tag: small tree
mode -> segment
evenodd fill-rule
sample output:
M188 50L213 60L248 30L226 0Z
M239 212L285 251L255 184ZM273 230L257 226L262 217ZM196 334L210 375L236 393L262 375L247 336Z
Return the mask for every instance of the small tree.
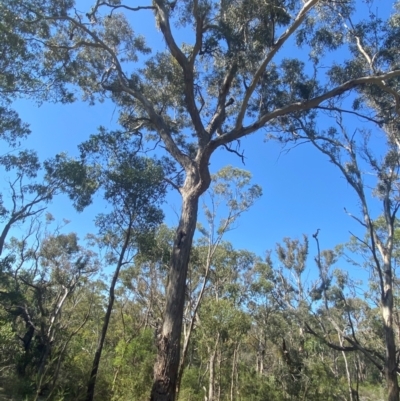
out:
M7 245L8 254L6 259L7 265L2 266L1 274L5 287L1 293L1 305L7 313L20 342L23 354L16 362L16 369L21 379L31 383L35 389L35 401L44 391L50 397L56 386L60 369L69 343L86 322L87 316L78 322L70 312L76 306L73 297L79 286L90 276L97 271L97 263L94 253L80 247L76 233L64 234L43 232L40 224L35 219L22 239L11 238Z
M79 199L85 198L89 201L92 190L99 189L103 191L105 201L110 204L112 210L107 214L101 214L96 217L96 224L99 230L99 234L96 238L92 237L99 246L106 249L105 261L107 266L116 265L109 289L109 298L88 384L86 400L92 401L94 396L96 379L100 364L100 360L109 325L115 299L115 291L121 268L133 261L141 239L153 232L163 219L163 213L159 207L163 203L166 187L162 163L153 159L137 156L135 151L136 141L129 141L123 133L119 132L108 133L101 129L97 135L92 135L88 141L80 145L81 157L80 161L61 159L52 163L52 167L58 175L69 178L70 182L66 188L72 198ZM81 192L74 184L78 177L72 173L77 163L83 175L92 172L93 185L89 188L83 188Z
M27 150L23 150L16 155L11 153L0 157L0 167L11 175L8 181L9 189L8 199L4 199L0 193L0 222L4 225L0 230L0 256L2 255L7 237L12 227L19 223L29 222L34 216L39 215L46 209L47 205L60 190L60 182L55 177L49 176L44 180L39 181L37 177L43 173L42 166L35 152Z

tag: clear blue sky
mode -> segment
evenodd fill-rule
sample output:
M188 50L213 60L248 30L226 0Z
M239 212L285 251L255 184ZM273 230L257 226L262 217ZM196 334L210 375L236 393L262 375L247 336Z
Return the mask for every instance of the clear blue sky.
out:
M245 151L246 165L242 165L240 159L224 150L217 150L213 156L211 166L213 172L228 164L243 168L252 172L254 182L262 186L264 195L239 221L238 228L227 235L226 239L232 241L235 247L250 250L262 255L284 237L300 237L304 233L309 235L311 248L310 265L315 254L315 247L311 236L319 227L320 231L319 239L322 249L332 247L349 239L349 231L362 235L362 231L357 223L345 214L344 207L356 214L359 210L359 205L352 190L336 168L328 162L326 158L310 146L304 145L284 154L278 144L272 142L264 143L265 132L261 131L255 135L242 140L242 147ZM107 128L115 128L118 114L111 102L92 106L79 102L69 105L45 104L39 107L30 101L20 100L15 105L23 120L31 124L32 134L23 146L36 149L42 159L49 158L60 152L66 152L71 155L77 155L77 145L96 132L98 126L102 125ZM94 204L78 215L66 197L58 197L48 209L58 221L65 218L72 222L66 229L70 231L76 231L82 239L87 232L95 232L93 221L95 214L104 211L105 206L100 198L95 199ZM149 11L148 18L141 19L136 31L144 31L150 45L158 47L162 45L160 33L155 31L153 19ZM165 209L167 225L175 225L180 207L179 196L172 193L169 197ZM392 1L382 0L375 3L383 5L384 13L389 11ZM360 1L360 6L365 12L365 4ZM353 120L354 126L360 125L360 121Z

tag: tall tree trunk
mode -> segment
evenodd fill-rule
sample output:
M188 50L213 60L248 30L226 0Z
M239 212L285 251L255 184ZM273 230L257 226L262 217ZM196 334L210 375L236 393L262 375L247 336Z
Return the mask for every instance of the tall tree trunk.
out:
M236 348L235 346L232 360L231 374L230 393L230 401L233 401L234 397L234 389L235 383L234 385L235 377L235 367L236 361Z
M93 361L91 373L89 378L86 396L86 401L93 401L97 375L100 363L101 356L107 332L115 298L115 288L124 259L126 251L129 245L131 239L132 221L130 220L128 229L127 230L123 246L120 253L118 261L109 290L109 299L105 316L100 336Z
M208 397L207 401L214 401L215 396L214 392L215 386L215 361L217 353L220 334L218 333L214 348L210 354L209 365L209 384Z
M221 381L222 383L221 376L221 369L222 357L222 353L221 348L219 348L217 354L218 372L217 388L216 401L220 401L221 397ZM218 339L219 341L219 337L218 335Z
M393 306L392 277L391 260L384 260L384 290L382 294L381 305L382 314L384 322L385 341L386 349L385 374L388 390L388 401L399 401L399 389L396 368L397 370L396 353L395 336L393 328Z
M259 356L259 375L262 376L264 371L264 362L266 346L266 338L264 332L263 334L263 338L261 339L260 337L259 342L259 346L258 350Z
M240 344L240 342L234 346L234 350L232 358L231 378L230 391L230 401L234 401L234 391L236 386L236 393L238 393L238 371L237 367L238 363L238 356Z
M182 196L182 208L180 221L177 229L171 257L170 266L169 279L166 292L166 303L163 322L157 341L158 351L157 360L154 369L154 378L150 401L174 401L177 381L180 358L180 345L185 295L186 279L191 248L197 221L198 206L200 193L194 190L195 184L189 177L184 188L181 190Z

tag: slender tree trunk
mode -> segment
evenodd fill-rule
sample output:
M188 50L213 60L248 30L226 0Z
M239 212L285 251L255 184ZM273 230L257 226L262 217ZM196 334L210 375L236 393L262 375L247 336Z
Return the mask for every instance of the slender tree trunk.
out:
M178 398L181 385L181 381L182 379L185 366L185 362L189 348L189 345L196 317L196 312L195 312L192 317L187 333L185 333L185 336L183 344L182 353L182 357L181 355L178 371L176 385L176 398L177 396ZM197 308L194 309L197 311Z
M208 397L207 401L213 401L214 399L214 393L215 373L215 362L216 350L214 350L211 354L209 362L209 384Z
M176 236L171 257L170 266L169 279L166 292L166 303L163 324L157 340L158 351L157 360L154 369L154 380L150 399L153 401L175 401L176 389L180 357L180 345L185 295L186 279L191 248L197 220L198 205L200 194L192 189L196 183L190 182L193 177L189 176L182 191L182 208L180 221L176 232ZM185 190L186 187L193 190Z
M114 393L115 389L116 382L119 375L120 370L121 366L118 366L114 374L113 380L111 388L111 392Z
M240 400L241 398L240 393L239 378L239 374L238 363L240 356L239 352L239 348L240 344L238 344L238 346L236 354L236 362L235 371L236 389L236 394L237 400Z
M230 391L230 400L233 401L234 399L234 391L236 386L236 392L238 395L238 371L237 367L238 363L238 356L240 344L240 341L237 345L237 347L235 344L232 360L231 380Z
M230 391L230 401L233 401L234 398L233 393L234 395L234 386L235 376L236 358L236 348L235 346L232 360L231 376Z
M131 239L131 235L132 221L130 221L128 229L126 234L125 239L113 277L110 287L109 292L109 300L100 336L93 361L92 368L88 384L86 396L86 401L93 401L97 375L100 363L101 356L107 332L115 298L115 288L123 262L127 248Z
M259 359L260 357L259 366L259 375L262 376L264 371L264 362L266 346L266 339L264 333L263 335L262 342L261 344L261 339L260 337L259 348Z
M384 267L384 290L382 294L381 305L381 309L384 322L385 341L386 349L385 374L388 390L388 401L399 401L399 389L396 368L397 370L396 353L395 336L393 328L393 303L392 280L392 272L390 260L385 260Z
M215 396L214 392L215 386L215 361L217 353L219 340L219 333L218 333L214 348L210 354L209 365L209 386L208 397L207 401L214 401Z
M346 374L348 386L349 394L349 400L352 401L356 401L354 398L353 394L354 392L352 385L350 371L348 365L346 354L343 350L342 353L342 354L345 364Z
M216 401L220 401L221 397L221 372L222 354L221 349L218 349L217 355L218 369L217 392L217 394ZM218 338L219 340L219 335ZM218 342L217 343L218 345Z
M180 390L181 386L181 382L184 370L187 353L189 348L189 344L191 332L191 329L193 325L194 320L194 316L190 322L190 326L187 333L184 334L184 338L182 352L182 357L181 355L178 371L177 377L176 392L176 397L180 396L179 395Z
M357 373L357 380L360 382L364 382L366 379L365 370L365 366L363 361L361 360L359 355L357 354L355 359L354 362Z
M349 395L349 401L355 401L353 395L353 390L352 385L351 376L348 364L346 353L343 351L341 351L344 360L346 373L348 387ZM340 333L338 333L339 341L339 343L342 347L343 345L343 339Z
M46 366L49 357L50 357L52 350L52 346L54 339L55 323L62 309L64 303L67 298L74 289L76 283L72 283L70 288L64 287L63 294L59 294L57 303L51 315L49 326L44 334L44 328L42 331L41 340L44 346L44 351L41 357L40 365L38 371L38 376L43 376ZM43 296L42 291L39 292L38 298ZM37 390L41 392L41 389ZM42 379L39 380L42 382Z

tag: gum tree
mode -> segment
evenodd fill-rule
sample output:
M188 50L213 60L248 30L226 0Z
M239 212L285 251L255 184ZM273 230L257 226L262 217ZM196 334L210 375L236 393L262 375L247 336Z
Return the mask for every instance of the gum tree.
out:
M195 329L198 316L198 311L204 296L207 293L215 259L225 246L223 239L224 235L235 227L235 224L242 214L248 210L262 194L261 186L251 184L251 173L228 165L212 176L212 183L209 190L209 199L203 201L203 211L207 225L207 229L199 222L197 228L202 235L196 245L196 252L192 252L187 286L188 300L184 313L184 319L187 323L183 328L184 336L178 375L176 391L179 395L179 389L185 366L185 362L189 349L192 333ZM226 210L224 217L220 217L221 204L225 204Z
M97 0L90 9L84 11L85 5L71 1L44 1L8 0L4 3L29 27L42 26L35 33L34 41L42 46L44 65L62 73L57 74L58 85L63 82L79 85L89 102L109 95L119 108L121 124L127 132L138 137L146 149L151 141L160 146L181 173L178 180L169 180L182 196L182 207L171 256L165 309L161 332L158 338L158 355L155 367L151 400L174 400L180 356L180 343L187 271L191 247L196 226L199 198L210 187L210 158L217 149L222 148L241 157L239 140L264 128L271 130L284 129L295 118L318 114L319 108L337 107L335 101L346 93L367 86L379 85L384 90L389 90L385 83L400 75L395 63L382 63L373 71L364 59L352 69L348 79L332 80L337 64L331 60L348 53L346 49L357 43L358 35L344 32L343 22L366 6L354 0L276 0L270 1L248 0L178 0L169 2L164 0L131 4L120 0L105 1ZM154 15L154 32L162 41L161 50L150 49L142 36L134 31L140 24L141 13ZM290 53L296 45L303 47L302 53L293 58ZM338 57L325 57L328 53L337 50ZM367 21L362 29L367 29L371 23Z
M3 284L0 296L0 303L14 329L15 340L18 344L20 356L15 359L15 368L21 382L27 382L35 391L35 401L44 392L48 392L49 397L55 391L66 353L70 343L87 322L89 312L85 311L86 317L79 319L72 312L79 302L75 296L79 289L98 269L98 263L94 254L81 246L75 233L61 234L56 230L54 234L47 231L35 216L24 235L19 239L12 237L7 243L8 256L5 260L8 264L2 263L1 280ZM45 224L50 224L53 218L48 213Z
M397 343L394 322L394 253L395 225L400 205L399 198L399 143L400 122L398 112L400 108L400 100L398 95L399 83L398 78L392 78L377 85L362 87L353 101L353 109L347 111L342 108L332 107L327 112L336 119L336 124L324 129L319 128L312 116L298 118L285 127L290 136L283 136L279 139L297 142L304 140L310 143L327 157L330 162L337 167L355 193L360 204L359 215L348 212L365 230L366 238L353 237L369 252L371 260L370 267L376 278L376 292L380 308L382 330L384 334L385 354L377 361L370 356L376 366L385 373L388 401L399 401ZM385 65L390 68L398 65L397 49L400 23L398 11L400 3L396 2L395 7L397 11L385 22L375 14L371 23L356 23L350 15L344 22L346 35L355 39L350 48L354 58L344 66L336 66L331 71L331 79L337 83L350 78L365 65L373 73L379 73ZM374 135L367 128L350 130L349 113L354 113L365 121L376 123L375 130L379 135ZM354 348L361 350L365 355L369 355L356 339L347 338L347 342ZM379 203L382 216L380 226L374 211L374 206L377 199Z
M382 322L382 329L385 339L385 355L381 360L375 361L375 365L385 373L388 389L388 401L395 401L399 400L399 389L397 377L398 371L396 341L393 322L394 304L393 294L394 288L394 268L393 263L394 241L396 217L400 206L399 197L399 168L400 164L398 146L395 139L399 135L387 126L383 144L380 144L381 154L373 151L370 142L370 135L365 131L359 136L357 131L350 133L344 126L341 114L338 114L338 128L332 127L327 130L317 130L306 128L303 124L304 133L296 132L296 141L303 139L309 141L320 151L337 167L348 183L354 190L360 205L359 215L347 213L362 226L368 238L353 237L367 249L371 259L368 264L376 278L376 285ZM383 224L379 226L373 216L374 204L371 194L379 200ZM351 348L361 350L364 354L368 354L358 341L353 330L353 337L344 337ZM375 177L374 182L367 174ZM372 185L373 191L369 191ZM341 347L344 351L347 347Z
M120 133L114 132L107 134L101 133L92 137L80 146L82 158L93 170L97 169L101 172L98 177L98 184L104 191L104 198L113 210L107 214L97 215L96 222L99 232L97 239L98 245L107 251L105 259L107 265L115 266L114 272L109 289L109 297L102 327L94 357L86 395L86 401L92 401L94 397L96 381L102 353L115 300L115 292L121 269L125 266L131 264L138 250L141 237L151 234L162 221L164 216L160 206L164 199L166 185L163 179L164 174L162 163L152 159L137 156L128 140Z

